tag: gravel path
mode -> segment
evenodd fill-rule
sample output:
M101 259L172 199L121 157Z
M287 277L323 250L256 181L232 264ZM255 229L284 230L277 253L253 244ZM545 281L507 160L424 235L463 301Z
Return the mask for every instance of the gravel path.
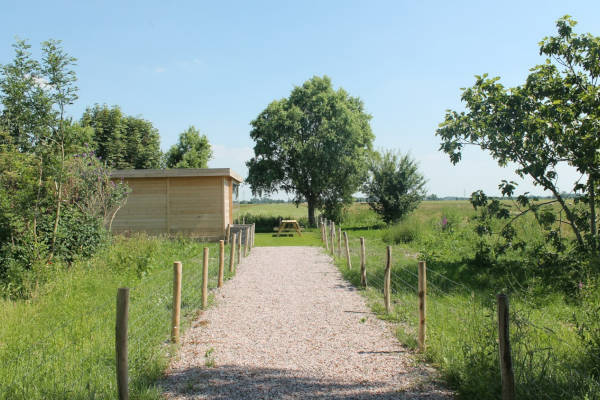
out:
M203 313L183 337L179 358L174 360L162 385L167 399L448 399L451 395L438 384L431 383L434 371L415 365L411 356L395 339L388 324L372 315L363 298L341 275L320 247L256 247L242 263L235 278L216 293L216 305Z

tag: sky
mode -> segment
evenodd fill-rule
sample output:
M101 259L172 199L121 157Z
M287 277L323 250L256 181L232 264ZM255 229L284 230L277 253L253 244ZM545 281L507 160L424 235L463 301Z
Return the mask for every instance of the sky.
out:
M473 86L475 75L499 76L506 86L522 85L531 67L544 61L538 52L540 39L556 34L555 21L567 13L579 21L575 31L600 35L600 1L284 1L87 1L28 1L0 0L0 64L9 63L15 54L11 46L16 37L30 41L35 58L40 56L39 43L50 38L62 40L65 51L78 59L75 69L78 77L79 99L67 112L78 120L86 108L94 104L119 105L124 113L150 120L161 134L161 149L166 150L177 141L178 135L192 124L208 137L215 154L208 167L231 168L244 177L248 174L244 163L253 156L253 142L249 137L250 123L271 101L287 97L293 88L314 76L328 75L336 88L341 87L364 102L366 111L372 115L371 126L376 138L373 147L411 153L426 178L428 192L441 196L463 196L480 189L496 195L501 178L520 181L522 191L541 194L530 182L518 180L510 168L500 168L490 156L475 147L464 152L462 161L454 167L439 149L439 140L434 134L447 109L462 110L460 88ZM559 170L559 189L569 191L578 174L567 166ZM247 187L241 190L242 200L252 195Z

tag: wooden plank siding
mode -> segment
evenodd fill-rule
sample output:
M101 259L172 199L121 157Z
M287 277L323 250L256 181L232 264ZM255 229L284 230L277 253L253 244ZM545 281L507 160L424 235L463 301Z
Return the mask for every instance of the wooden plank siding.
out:
M181 233L212 237L221 236L225 230L222 226L222 191L221 186L222 178L216 177L194 178L166 178L170 181L169 208L170 233Z
M230 188L231 184L231 179L224 177L223 180L223 218L224 228L226 228L228 224L232 223L231 217L230 202L231 192Z
M232 192L233 178L229 176L216 176L208 174L201 176L163 176L151 177L114 175L113 180L122 179L132 188L126 204L117 214L112 225L113 233L126 233L142 231L151 234L181 234L214 240L223 238L227 225L233 222Z
M130 231L132 226L137 230L146 232L150 234L158 234L167 232L166 191L167 185L165 180L145 179L136 179L135 186L128 182L133 191L128 198L125 206L119 210L113 222L112 226L113 232L119 232Z
M233 218L233 209L234 211L233 202L233 185L234 187L233 179L230 178L229 181L229 224L233 224L234 219Z

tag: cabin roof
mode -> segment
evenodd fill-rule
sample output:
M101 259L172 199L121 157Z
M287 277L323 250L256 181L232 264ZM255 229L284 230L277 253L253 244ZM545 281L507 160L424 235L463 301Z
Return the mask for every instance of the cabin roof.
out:
M239 183L243 182L243 178L230 168L204 168L200 169L192 168L176 168L174 169L134 169L114 170L111 174L111 178L157 178L180 177L230 177Z

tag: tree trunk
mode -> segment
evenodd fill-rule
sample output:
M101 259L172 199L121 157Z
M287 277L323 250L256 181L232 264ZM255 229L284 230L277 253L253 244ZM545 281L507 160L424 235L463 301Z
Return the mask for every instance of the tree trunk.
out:
M61 164L59 176L59 181L57 185L57 194L56 211L52 237L51 244L51 250L48 259L48 261L52 260L55 252L58 230L61 212L62 200L62 184L64 168L65 158L64 143L62 140L60 144L61 154Z
M583 248L585 244L580 231L576 224L576 219L571 210L565 202L558 191L553 187L547 187L552 192L564 211L567 218L572 228L577 240L578 244Z
M34 211L33 216L33 230L35 249L34 248L35 259L38 260L40 259L37 230L38 226L37 222L37 218L39 213L39 207L43 182L43 165L44 159L42 154L39 161L38 178L38 182L36 198Z
M590 199L589 207L590 209L590 229L592 240L592 249L594 253L597 251L598 245L597 230L596 211L595 204L596 200L595 189L596 182L592 175L588 180L588 187Z
M309 226L313 227L316 226L315 219L315 211L314 200L310 198L307 198L308 210L308 214Z

